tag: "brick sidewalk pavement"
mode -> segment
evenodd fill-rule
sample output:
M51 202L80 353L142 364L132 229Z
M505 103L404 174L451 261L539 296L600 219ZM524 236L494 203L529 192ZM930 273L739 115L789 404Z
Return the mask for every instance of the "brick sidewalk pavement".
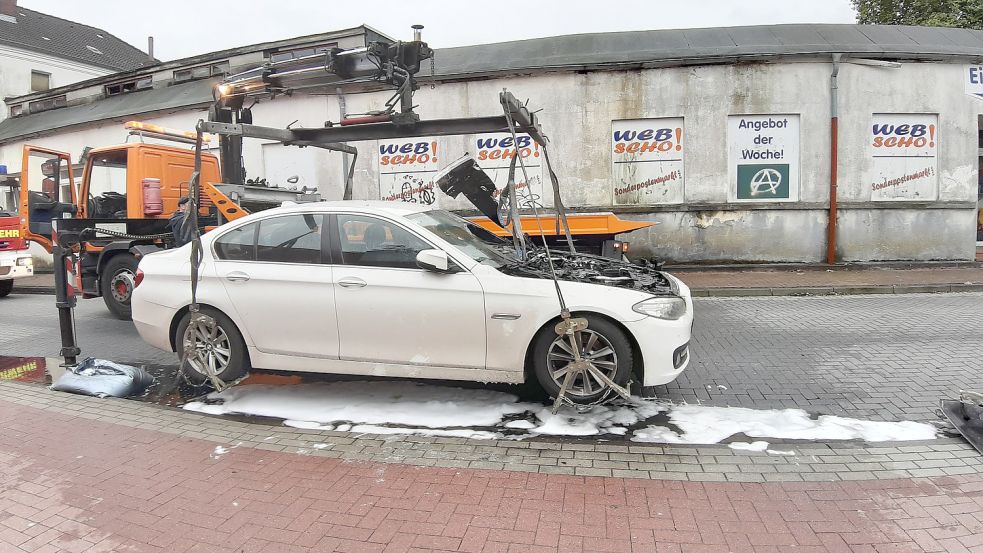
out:
M523 472L421 467L345 460L244 447L217 448L214 442L129 426L126 411L161 409L133 402L104 400L106 407L124 407L115 422L93 419L91 412L68 413L0 401L0 552L200 551L221 552L381 551L598 552L642 551L767 552L983 551L983 475L836 482L720 483L550 475ZM69 404L91 405L98 400L49 393ZM226 438L241 426L227 423Z

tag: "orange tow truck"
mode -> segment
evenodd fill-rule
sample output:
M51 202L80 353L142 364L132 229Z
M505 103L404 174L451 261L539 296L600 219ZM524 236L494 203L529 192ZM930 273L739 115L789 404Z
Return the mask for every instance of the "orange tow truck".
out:
M194 144L196 133L172 130L139 122L129 122L124 126L138 141L87 150L82 166L81 177L77 187L71 157L66 153L30 145L23 148L22 169L12 185L19 190L19 235L21 239L35 242L51 253L53 244L52 219L71 219L92 231L80 247L76 288L85 298L102 297L110 311L120 319L130 319L129 301L140 256L168 246L168 218L176 211L179 199L187 195L195 161L195 152L192 148L144 142L145 138L188 144ZM241 197L234 203L224 191L218 158L203 151L201 161L202 196L198 218L209 226L236 219L253 211L275 206L286 200L295 200L300 192L263 188L249 194L256 187L229 185Z

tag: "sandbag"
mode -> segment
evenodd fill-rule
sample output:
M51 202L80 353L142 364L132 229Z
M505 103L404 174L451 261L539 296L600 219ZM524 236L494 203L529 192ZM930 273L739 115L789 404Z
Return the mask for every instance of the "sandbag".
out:
M154 381L154 377L141 368L118 364L110 361L99 359L87 358L73 368L67 371L51 386L51 390L101 397L127 397L143 393Z

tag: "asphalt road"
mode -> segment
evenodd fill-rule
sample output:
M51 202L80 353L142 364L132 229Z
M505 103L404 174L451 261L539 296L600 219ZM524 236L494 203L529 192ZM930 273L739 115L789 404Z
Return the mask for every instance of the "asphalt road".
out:
M960 294L731 298L696 298L697 319L692 345L693 363L674 383L657 389L658 395L679 402L758 408L800 407L811 412L880 420L936 420L933 412L940 398L952 396L962 389L983 389L983 293ZM105 358L128 365L176 366L176 355L149 347L141 341L131 323L112 318L100 299L80 301L75 315L82 355ZM54 296L14 294L0 300L0 356L57 356L60 347Z

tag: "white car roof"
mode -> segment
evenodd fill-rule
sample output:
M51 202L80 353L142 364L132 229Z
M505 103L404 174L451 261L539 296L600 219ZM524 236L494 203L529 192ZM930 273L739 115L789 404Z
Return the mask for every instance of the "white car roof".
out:
M258 212L267 215L278 213L286 213L299 211L312 212L333 212L351 210L369 213L380 213L395 216L402 216L437 209L433 206L403 202L375 200L340 200L338 201L327 201L290 204Z

